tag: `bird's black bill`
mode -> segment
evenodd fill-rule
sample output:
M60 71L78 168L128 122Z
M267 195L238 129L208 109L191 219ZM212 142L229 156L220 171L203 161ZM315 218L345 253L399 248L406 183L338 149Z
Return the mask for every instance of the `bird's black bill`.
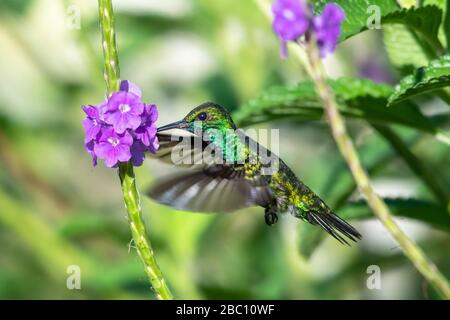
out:
M187 127L187 123L183 120L179 120L181 121L174 122L172 123L158 128L157 131L158 132L166 131L172 129L184 129Z

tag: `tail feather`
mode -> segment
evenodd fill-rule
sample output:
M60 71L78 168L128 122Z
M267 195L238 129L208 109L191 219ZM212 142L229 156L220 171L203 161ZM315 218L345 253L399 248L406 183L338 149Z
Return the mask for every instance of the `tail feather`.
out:
M352 226L338 216L331 212L323 212L311 211L306 214L306 218L309 223L321 226L327 232L336 239L343 244L349 245L345 238L345 237L355 242L363 237L353 226Z

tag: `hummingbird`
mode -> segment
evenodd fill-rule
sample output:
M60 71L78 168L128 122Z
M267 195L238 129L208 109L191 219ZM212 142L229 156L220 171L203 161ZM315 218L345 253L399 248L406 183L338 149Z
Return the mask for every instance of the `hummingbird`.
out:
M160 203L185 211L213 213L225 213L252 206L259 206L264 208L265 223L270 226L277 222L279 214L288 213L311 224L319 226L340 242L348 245L348 239L355 241L362 238L361 234L352 226L333 212L322 199L300 180L283 160L266 148L244 134L242 130L237 128L228 111L217 103L208 102L200 105L188 113L182 120L159 127L156 132L161 146L155 156L160 160L188 170L180 174L164 178L151 187L147 194L151 198ZM162 133L174 129L181 129L186 135L181 135ZM276 170L269 170L272 165Z

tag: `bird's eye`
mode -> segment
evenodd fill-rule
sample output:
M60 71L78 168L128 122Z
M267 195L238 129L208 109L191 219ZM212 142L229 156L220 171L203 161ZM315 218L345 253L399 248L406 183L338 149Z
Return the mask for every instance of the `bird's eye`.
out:
M200 121L202 121L206 120L207 116L207 113L205 112L200 113L197 117Z

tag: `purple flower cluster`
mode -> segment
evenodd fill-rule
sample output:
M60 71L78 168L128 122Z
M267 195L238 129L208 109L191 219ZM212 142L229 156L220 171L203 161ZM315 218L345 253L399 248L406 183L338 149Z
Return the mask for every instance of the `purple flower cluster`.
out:
M321 15L317 16L313 16L311 7L307 5L305 0L275 0L272 6L272 10L274 14L273 29L281 41L281 58L287 58L287 41L296 41L308 32L314 32L318 47L319 47L321 56L324 57L328 54L335 51L341 30L341 25L345 18L345 12L337 4L331 3L326 5Z
M124 79L120 85L120 91L113 93L108 100L97 106L90 105L82 107L86 115L83 124L85 131L85 148L91 155L93 159L93 164L95 167L98 158L103 159L107 167L114 167L120 162L126 162L130 160L134 166L138 166L142 165L146 150L155 153L159 147L159 143L156 136L157 128L155 124L158 117L156 105L143 103L141 99L141 91L136 85Z

